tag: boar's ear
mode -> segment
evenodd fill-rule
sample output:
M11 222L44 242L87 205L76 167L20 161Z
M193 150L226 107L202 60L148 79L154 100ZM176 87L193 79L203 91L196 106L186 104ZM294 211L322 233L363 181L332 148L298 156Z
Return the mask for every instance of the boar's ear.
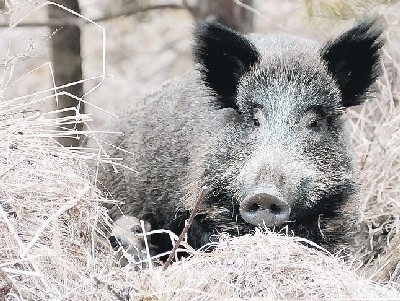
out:
M357 105L363 102L368 89L378 76L378 64L380 56L380 49L383 45L382 36L382 27L377 24L377 20L366 20L341 35L333 41L328 43L321 51L321 55L327 64L329 70L338 84L342 94L342 106L347 107Z
M195 61L200 64L200 72L204 83L216 93L220 107L231 107L237 109L237 105L235 101L236 94L236 90L239 80L243 74L250 70L251 67L259 61L259 54L255 47L247 38L236 32L226 27L215 22L202 21L197 24L194 34L194 40L193 52Z

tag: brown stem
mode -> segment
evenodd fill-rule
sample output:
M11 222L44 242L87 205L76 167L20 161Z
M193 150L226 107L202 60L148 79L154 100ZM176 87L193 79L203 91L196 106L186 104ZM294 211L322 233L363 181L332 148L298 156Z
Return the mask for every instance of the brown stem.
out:
M191 225L204 198L209 191L209 189L207 186L203 186L199 196L196 201L194 205L194 207L190 215L187 223L177 240L168 258L163 267L163 271L165 271L169 266L171 264L174 257L177 249L180 245L189 229Z

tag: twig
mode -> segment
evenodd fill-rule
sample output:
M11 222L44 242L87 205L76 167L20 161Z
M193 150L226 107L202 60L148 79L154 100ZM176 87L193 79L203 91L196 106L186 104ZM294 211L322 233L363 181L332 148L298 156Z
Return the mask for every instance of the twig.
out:
M28 254L30 250L34 245L40 237L43 231L48 227L51 222L67 211L75 206L80 200L79 198L74 198L72 201L59 208L55 213L50 216L40 225L30 241L23 251L21 252L20 257L23 258Z
M11 279L7 277L9 276L2 270L4 269L0 269L0 273L1 279L2 277L4 281L7 282L7 285L11 286L13 285Z
M239 0L233 0L235 4L236 4L241 7L253 13L259 17L263 19L267 19L264 15L254 8L249 5L245 4Z
M169 266L171 264L174 257L177 249L180 245L189 229L191 225L204 198L209 191L209 189L207 186L203 186L199 196L196 201L194 205L194 207L190 215L187 223L177 240L173 247L173 248L168 258L163 267L163 271L165 271Z
M160 4L158 5L151 5L143 7L137 7L133 9L125 11L126 12L120 12L116 14L111 14L107 16L107 15L94 20L93 21L97 22L108 21L108 20L120 17L126 16L130 16L137 13L145 12L153 10L170 9L187 9L187 8L179 4Z
M96 19L91 19L95 23L102 22L121 17L125 17L130 16L135 14L149 11L153 10L170 9L183 9L188 10L191 14L191 11L185 6L177 4L161 4L157 5L151 5L143 7L138 7L128 10L113 14L103 16ZM57 27L77 25L78 26L90 23L93 23L80 18L70 17L71 18L66 18L50 19L45 22L27 22L16 24L16 27L46 27L53 26ZM7 23L0 23L0 28L8 27L11 25Z
M194 8L196 7L191 6L187 1L188 0L182 0L182 7L186 9L191 15L193 19L198 19L199 15L198 11Z
M150 254L150 250L147 237L146 228L143 220L140 220L140 222L143 234L144 242L145 242L146 254L149 267L150 270L153 270L153 267Z
M96 277L93 277L94 282L95 280L95 285L97 286L101 285L100 284L104 286L120 301L122 301L127 300L121 296L112 286L101 280Z
M9 292L10 292L13 285L12 281L11 281L6 273L1 269L0 270L0 274L1 278L7 283L4 286L0 287L0 301L3 296L5 297Z

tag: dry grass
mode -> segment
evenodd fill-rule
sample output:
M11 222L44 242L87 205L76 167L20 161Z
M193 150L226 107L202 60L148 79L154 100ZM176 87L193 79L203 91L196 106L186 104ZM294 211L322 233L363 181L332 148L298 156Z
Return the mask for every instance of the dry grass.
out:
M386 22L387 26L386 38L387 44L383 52L382 75L377 83L375 95L370 102L355 110L348 111L351 119L353 143L358 154L361 172L362 192L360 197L362 214L359 223L359 243L355 252L360 261L362 271L376 281L393 280L400 282L400 180L400 105L400 57L399 53L400 45L400 32L398 28L398 14L400 10L400 5L398 4L387 10L380 10L381 15Z
M37 92L25 97L3 99L0 105L0 273L0 300L102 300L140 300L175 300L300 299L305 300L338 299L400 299L399 287L400 283L400 241L399 228L400 206L399 169L400 159L399 106L400 72L398 52L399 32L395 30L397 20L392 14L400 12L400 8L382 13L388 22L388 43L384 53L383 76L378 80L376 97L369 103L349 112L354 145L359 156L363 188L361 196L362 214L359 223L359 244L354 251L355 259L352 266L299 238L258 231L253 235L234 238L223 236L216 250L210 254L194 250L191 258L172 264L165 272L157 264L146 270L133 271L116 266L114 255L105 237L105 230L111 225L103 205L104 201L96 187L95 172L88 167L88 161L102 162L98 150L68 149L59 146L52 138L66 133L53 129L67 123L79 121L88 122L91 116L83 115L69 119L56 119L52 114L30 109L38 104L56 101L51 89L47 92ZM12 67L6 61L4 65L4 78L12 79ZM5 95L7 85L3 83L0 94ZM363 274L376 282L363 278Z
M160 268L125 274L112 281L117 286L121 286L124 280L126 287L130 289L129 296L134 300L234 300L242 299L255 300L262 298L266 300L286 299L291 300L363 299L400 299L399 293L393 289L376 284L358 276L347 266L337 258L322 251L310 247L307 241L270 232L256 231L255 235L249 235L233 238L222 236L217 248L213 253L195 253L191 259L182 261L174 264L164 272Z
M98 229L99 225L109 223L105 209L101 206L99 194L90 175L86 160L93 158L95 154L62 148L53 139L61 131L47 130L54 124L63 124L76 121L65 119L50 119L42 112L29 110L32 105L47 100L37 95L22 100L4 101L0 103L0 168L1 182L0 200L0 257L0 281L12 284L9 294L13 295L16 300L53 300L70 295L91 296L96 291L93 285L93 277L104 268L106 252L109 248L108 244L102 245L100 238L102 233ZM80 120L87 121L89 116L82 115Z
M310 16L318 16L332 18L337 19L339 18L344 19L353 18L356 16L361 17L366 14L367 11L374 9L379 5L389 5L398 2L398 0L325 0L321 1L311 0L304 0L307 11Z

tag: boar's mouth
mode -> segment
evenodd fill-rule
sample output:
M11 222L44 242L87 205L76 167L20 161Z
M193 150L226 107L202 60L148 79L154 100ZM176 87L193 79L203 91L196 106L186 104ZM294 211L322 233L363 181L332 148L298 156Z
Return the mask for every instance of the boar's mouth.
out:
M333 186L328 190L323 191L319 190L317 194L319 197L310 201L309 190L315 190L312 185L311 180L308 178L302 181L298 191L297 195L292 207L296 209L292 211L291 219L294 223L299 224L301 223L306 224L318 221L321 217L326 218L331 218L336 216L340 213L342 205L357 191L355 184L351 181L337 183L337 185Z
M282 198L276 190L269 188L262 188L254 189L250 192L244 193L239 197L226 189L221 188L210 191L204 201L204 207L196 216L193 223L189 229L188 237L188 241L191 246L197 249L202 247L213 240L212 236L219 233L224 232L234 236L243 235L251 232L257 226L272 228L287 225L293 230L295 235L307 238L311 238L318 241L315 237L319 234L317 224L321 213L326 217L331 217L337 213L341 205L349 196L350 189L339 193L332 193L326 196L311 208L304 207L304 203L307 196L307 191L310 187L308 181L302 185L302 192L298 191L296 198L291 205ZM179 236L184 227L186 221L189 217L190 213L188 210L177 214L176 218L168 227Z
M276 190L271 187L265 187L254 189L250 192L244 193L240 197L226 189L217 189L210 191L204 201L204 209L196 216L193 224L189 229L188 242L195 248L200 248L213 240L213 235L223 232L229 233L230 235L237 236L249 233L257 226L270 228L288 226L295 235L310 239L319 244L322 240L318 222L322 214L324 218L330 218L338 214L341 206L349 197L354 191L349 187L339 191L338 188L322 197L311 209L303 205L307 198L308 193L308 189L311 189L311 181L307 180L302 180L301 191L297 191L296 197L292 203L287 202ZM184 226L184 220L189 217L189 211L177 218L180 219L179 226L173 230L179 235Z
M289 221L291 210L291 206L276 192L277 190L270 187L256 188L247 193L241 193L241 197L224 189L211 191L205 200L207 217L203 219L209 228L213 228L217 231L223 231L235 235L242 235L248 233L256 227L254 226L268 227L272 228L276 226L280 226Z

